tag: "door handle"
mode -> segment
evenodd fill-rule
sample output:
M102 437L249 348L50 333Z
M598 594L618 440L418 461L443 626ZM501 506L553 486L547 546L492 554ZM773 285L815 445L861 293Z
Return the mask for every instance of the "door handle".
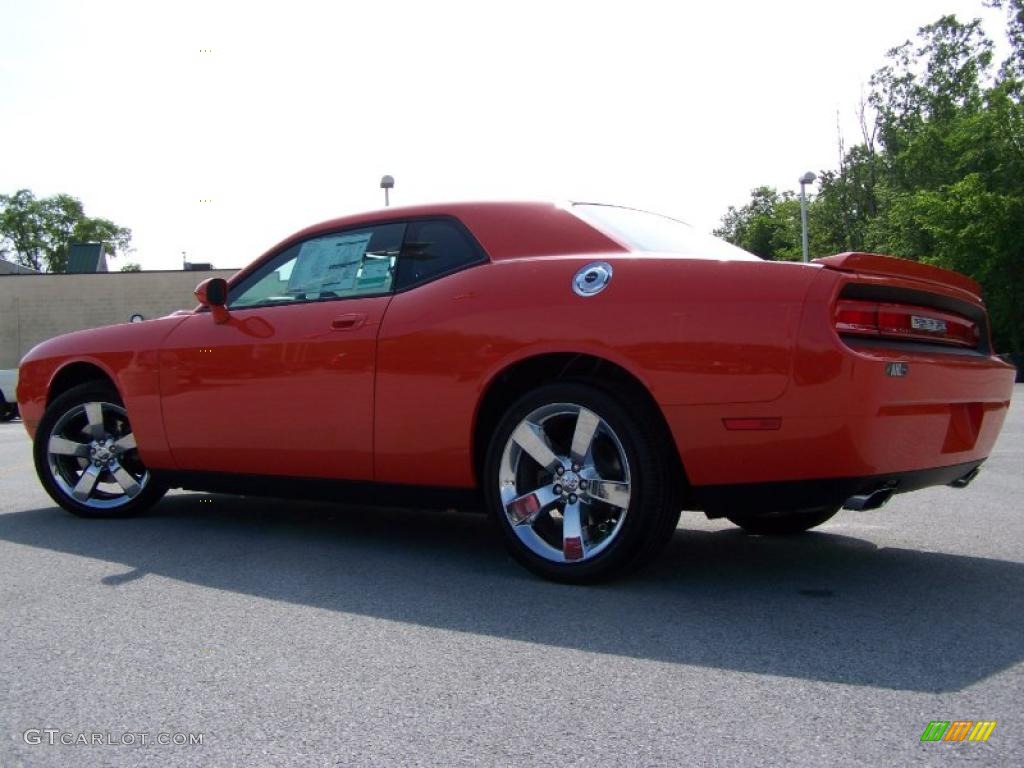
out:
M363 313L349 313L338 317L332 320L331 327L334 330L353 330L362 326L366 320L366 315Z

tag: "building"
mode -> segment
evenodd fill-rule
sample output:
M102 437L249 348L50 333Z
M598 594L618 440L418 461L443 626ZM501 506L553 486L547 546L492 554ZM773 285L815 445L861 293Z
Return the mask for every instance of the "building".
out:
M192 293L198 283L210 277L231 277L237 270L185 271L90 272L78 274L37 273L9 262L0 262L0 369L16 368L25 353L41 341L68 332L106 325L130 322L133 315L140 315L145 319L159 317L180 309L191 308L197 305Z

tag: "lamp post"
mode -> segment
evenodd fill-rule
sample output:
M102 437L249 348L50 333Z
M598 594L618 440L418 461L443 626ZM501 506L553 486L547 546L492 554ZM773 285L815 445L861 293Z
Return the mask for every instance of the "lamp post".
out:
M380 182L380 187L384 190L385 198L385 206L389 207L389 190L393 188L395 184L394 178L390 175L384 175Z
M800 196L801 206L802 246L802 252L803 262L807 263L809 259L808 237L807 216L807 207L805 189L806 185L813 183L816 179L816 175L812 172L808 171L799 178L799 182L801 186Z

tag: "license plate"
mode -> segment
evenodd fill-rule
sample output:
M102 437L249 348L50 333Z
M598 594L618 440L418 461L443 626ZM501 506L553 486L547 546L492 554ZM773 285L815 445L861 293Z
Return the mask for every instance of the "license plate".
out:
M911 325L913 329L939 333L945 333L947 329L946 321L936 318L917 316L911 316Z

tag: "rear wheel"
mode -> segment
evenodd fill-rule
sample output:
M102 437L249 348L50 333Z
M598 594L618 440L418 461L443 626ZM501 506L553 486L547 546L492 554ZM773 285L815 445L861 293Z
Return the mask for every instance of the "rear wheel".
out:
M636 417L613 396L587 383L556 383L530 392L509 408L493 436L486 459L484 480L488 509L511 554L528 569L546 578L571 583L587 583L601 580L649 562L674 531L679 512L672 502L666 456L646 421Z
M827 507L818 509L804 510L761 516L735 517L729 516L728 520L750 533L758 535L788 535L801 533L822 524L831 518L839 511L839 507Z
M36 471L45 489L60 506L77 515L88 517L126 517L142 511L158 501L166 491L141 462L127 412L116 393L111 387L96 383L87 383L74 388L55 399L46 410L36 432L34 454Z

